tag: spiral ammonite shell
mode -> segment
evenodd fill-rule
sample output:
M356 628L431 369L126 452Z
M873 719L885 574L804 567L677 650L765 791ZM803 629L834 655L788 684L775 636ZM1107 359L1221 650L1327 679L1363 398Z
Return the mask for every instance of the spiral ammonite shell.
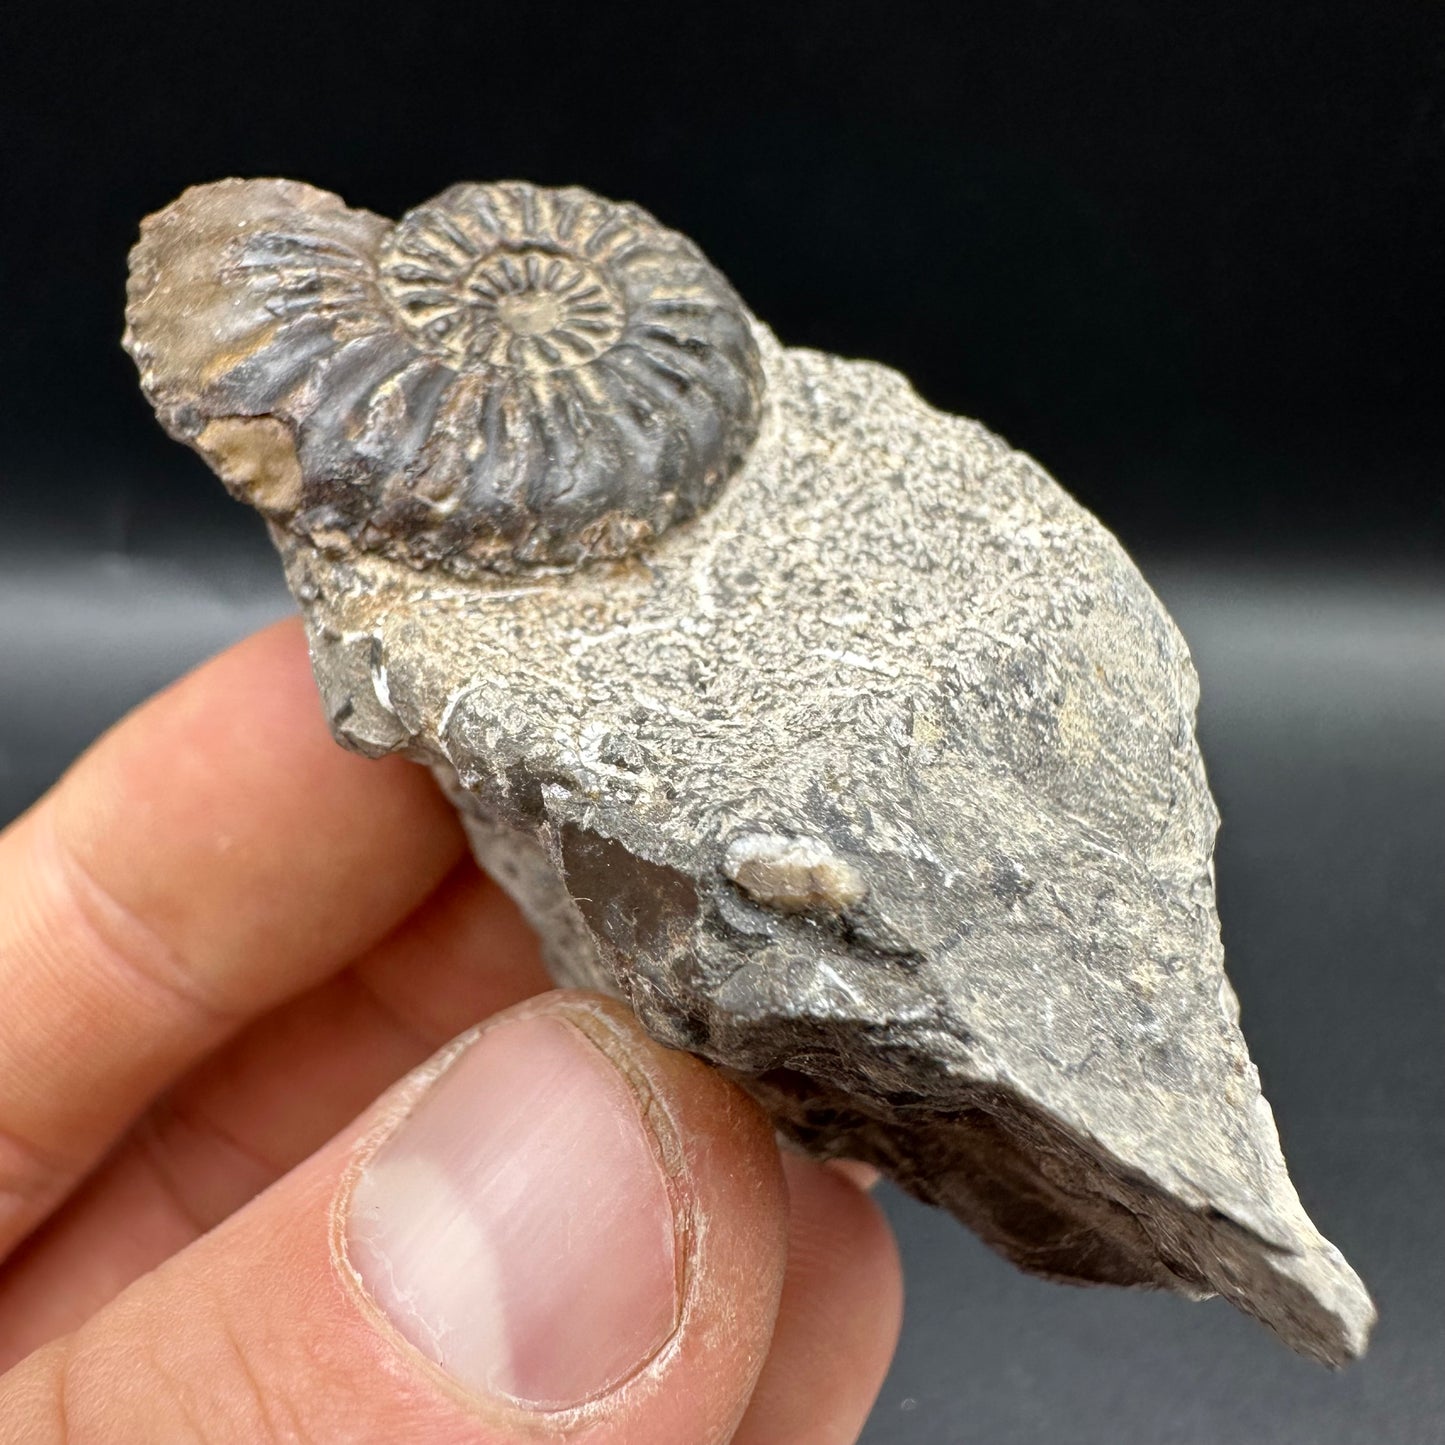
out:
M192 189L145 223L132 257L126 342L164 426L203 454L231 489L280 523L324 546L346 544L462 574L626 555L706 506L745 458L759 430L764 381L751 316L728 284L691 242L634 206L609 202L578 188L548 189L517 182L456 185L393 225L300 182L230 180Z

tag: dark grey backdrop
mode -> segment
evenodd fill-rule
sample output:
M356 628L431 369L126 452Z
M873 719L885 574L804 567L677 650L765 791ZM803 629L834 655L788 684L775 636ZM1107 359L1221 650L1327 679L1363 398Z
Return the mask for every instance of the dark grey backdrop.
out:
M1225 819L1218 860L1225 938L1250 1040L1306 1205L1376 1291L1383 1319L1370 1357L1336 1377L1297 1359L1222 1305L1048 1286L1017 1275L948 1221L890 1195L909 1274L906 1337L866 1440L941 1445L1016 1442L1445 1442L1445 958L1445 501L1441 396L1445 375L1445 10L1402 0L1187 4L1174 0L988 0L947 8L810 3L786 7L409 5L386 12L257 2L225 13L191 5L9 6L0 20L0 136L6 167L0 238L0 823L27 805L94 734L144 693L288 605L258 525L151 422L117 346L125 256L137 219L189 183L226 174L296 174L392 214L461 177L575 181L639 201L697 238L785 340L884 359L911 373L930 400L980 417L1040 457L1133 548L1191 641L1203 680L1202 738Z

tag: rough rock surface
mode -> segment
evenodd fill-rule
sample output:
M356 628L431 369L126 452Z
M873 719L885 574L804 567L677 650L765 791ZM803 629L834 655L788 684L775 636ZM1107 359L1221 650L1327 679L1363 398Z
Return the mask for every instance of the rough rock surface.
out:
M620 994L661 1041L699 1053L736 1075L810 1153L869 1159L918 1196L949 1209L1022 1267L1057 1279L1219 1292L1272 1325L1295 1347L1335 1363L1361 1350L1373 1311L1358 1280L1305 1216L1291 1187L1222 966L1210 857L1217 820L1192 732L1197 685L1183 640L1116 542L1034 464L973 423L930 411L895 372L765 343L771 416L750 464L709 514L666 535L647 559L520 583L440 585L378 558L329 559L284 537L289 579L309 622L316 670L337 735L366 753L403 749L434 767L467 819L477 857L513 891L541 930L558 980ZM780 882L751 885L736 861L773 848Z
M336 736L367 755L401 751L431 767L464 816L478 859L512 891L541 932L556 978L622 996L658 1039L711 1060L749 1088L804 1150L871 1160L915 1195L949 1209L1022 1268L1053 1278L1222 1294L1304 1352L1336 1364L1362 1351L1374 1312L1360 1281L1307 1218L1290 1183L1222 965L1210 857L1217 819L1193 735L1197 681L1181 636L1115 540L1033 463L974 422L936 412L890 369L782 347L753 324L766 382L760 432L745 463L705 512L666 531L637 557L461 579L344 544L325 547L273 520L272 530L309 628L315 669Z

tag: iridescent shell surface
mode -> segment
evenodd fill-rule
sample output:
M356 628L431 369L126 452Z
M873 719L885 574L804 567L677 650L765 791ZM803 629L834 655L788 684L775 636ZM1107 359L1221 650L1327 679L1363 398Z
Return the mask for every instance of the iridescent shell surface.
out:
M707 506L745 458L760 426L764 381L751 316L726 281L691 242L633 205L613 204L578 188L548 189L522 183L458 184L393 224L300 182L231 180L194 188L146 222L132 255L126 344L140 369L143 386L168 432L199 450L233 491L283 526L323 546L346 545L462 575L627 555Z

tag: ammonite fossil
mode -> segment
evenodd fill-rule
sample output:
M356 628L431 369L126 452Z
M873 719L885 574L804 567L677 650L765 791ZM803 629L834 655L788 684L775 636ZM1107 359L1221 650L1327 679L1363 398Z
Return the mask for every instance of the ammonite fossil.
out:
M632 205L612 204L577 188L549 190L522 183L456 185L392 225L327 193L289 180L227 181L194 188L147 222L133 255L126 343L141 370L143 387L170 433L201 451L230 487L278 523L323 545L344 542L415 564L461 573L623 556L707 505L746 455L760 425L762 376L750 317L734 291L691 242Z

